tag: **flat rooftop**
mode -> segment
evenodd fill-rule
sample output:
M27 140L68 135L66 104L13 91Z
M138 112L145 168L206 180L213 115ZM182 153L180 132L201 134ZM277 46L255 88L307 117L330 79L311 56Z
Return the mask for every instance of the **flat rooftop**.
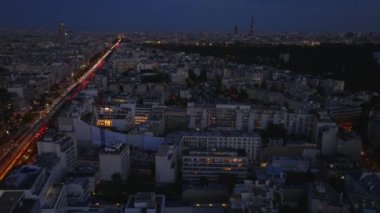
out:
M11 171L1 183L0 185L0 189L30 189L37 178L43 170L43 168L39 166L35 165L24 165L26 166L19 167L12 170Z
M100 152L101 155L112 155L119 154L125 149L129 146L128 145L124 143L118 143L116 144L110 145L106 145Z
M59 196L63 189L63 184L54 184L53 186L49 188L49 189L43 196L44 201L44 205L43 208L49 208L47 209L53 208L55 204L59 197Z
M84 188L87 188L85 187L89 184L89 180L88 177L66 177L65 179L65 183L66 185L71 184L76 184L80 185Z
M160 146L156 154L156 156L167 156L167 154L168 154L170 150L171 150L176 148L170 146L174 146L172 145L164 144Z
M98 168L95 166L89 163L77 163L77 165L72 169L71 169L67 175L67 176L74 177L84 177L95 176L98 171Z
M318 156L318 160L321 165L330 170L343 170L356 171L356 170L360 171L360 166L351 159L350 157L336 154L332 156Z
M38 208L40 208L40 201L37 199L24 199L22 202L22 206L18 206L14 212L15 213L21 213L30 212L30 211L35 209L38 205Z
M363 195L364 193L367 197L376 198L380 203L380 173L364 172L352 172L347 174L351 177L352 181L353 180L360 186L363 191Z
M155 209L155 212L159 213L164 206L165 200L165 196L160 194L156 194L152 192L140 192L138 193L130 196L125 207L126 211L128 209L146 209L144 208L151 209Z
M325 200L329 203L334 204L339 204L339 196L337 192L332 188L332 186L327 183L323 181L319 181L312 183L308 184L308 186L307 187L313 199Z
M56 155L55 153L44 153L39 155L38 155L37 159L36 164L46 169L47 173L48 172L58 164L60 160Z
M0 204L1 212L6 213L10 213L14 212L15 209L18 204L23 200L24 196L24 192L20 191L18 192L5 192L1 195L0 200Z

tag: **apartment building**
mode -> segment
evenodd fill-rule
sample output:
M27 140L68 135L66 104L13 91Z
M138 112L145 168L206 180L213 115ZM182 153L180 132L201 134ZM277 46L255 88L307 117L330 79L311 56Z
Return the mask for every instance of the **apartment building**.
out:
M249 133L238 131L204 131L202 132L187 132L183 133L180 143L182 149L196 148L201 149L240 149L244 150L249 160L252 161L259 159L262 142L261 136L256 133Z
M241 181L245 179L247 175L248 159L244 150L228 149L191 149L184 152L182 158L182 177L184 182L197 183L201 183L203 178L211 182L217 182L221 174L232 174L236 176L237 180Z

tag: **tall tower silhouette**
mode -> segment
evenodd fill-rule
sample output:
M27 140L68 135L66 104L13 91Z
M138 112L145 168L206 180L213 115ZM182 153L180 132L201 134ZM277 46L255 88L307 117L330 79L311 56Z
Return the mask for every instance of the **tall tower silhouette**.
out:
M254 27L254 20L252 15L251 18L251 23L249 32L249 36L253 36L255 34Z
M58 41L62 46L65 42L66 33L65 30L65 26L63 22L59 22L57 26Z
M238 33L238 26L236 24L234 27L234 35L237 35Z

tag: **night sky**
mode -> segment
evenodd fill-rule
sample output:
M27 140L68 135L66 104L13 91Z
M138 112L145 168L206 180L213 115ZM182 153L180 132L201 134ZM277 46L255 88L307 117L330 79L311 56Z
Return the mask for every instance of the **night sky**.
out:
M254 16L256 30L262 32L297 31L326 32L349 31L380 31L380 0L1 0L0 13L0 28L35 29L46 29L55 30L58 21L64 21L68 30L95 31L178 31L182 32L189 31L232 31L234 24L238 25L240 32L249 30L250 22L250 16Z

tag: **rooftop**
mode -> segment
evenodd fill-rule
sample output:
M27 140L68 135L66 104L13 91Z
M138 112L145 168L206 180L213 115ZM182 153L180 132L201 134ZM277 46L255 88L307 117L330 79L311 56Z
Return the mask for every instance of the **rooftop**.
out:
M54 207L57 200L59 196L63 189L64 184L54 184L53 186L49 188L47 192L43 195L44 203L43 208L45 208L50 209Z
M43 170L43 168L39 166L35 165L24 165L24 166L17 168L13 169L6 177L1 183L1 189L29 189L31 188L38 177Z
M21 202L24 197L24 192L20 191L19 192L13 191L15 192L5 192L1 195L0 200L0 204L1 212L8 213L14 212L15 209L17 205Z
M350 179L352 179L357 182L357 183L361 188L361 189L365 191L366 196L376 197L380 199L380 173L376 173L358 172L355 172L347 174L352 178Z
M358 164L353 161L352 160L350 157L342 155L336 154L335 155L329 156L318 156L318 161L321 166L330 170L360 170L360 168Z
M111 145L107 145L104 147L105 148L101 150L100 154L105 155L120 154L124 149L128 148L128 145L124 143L115 143Z
M175 146L171 145L163 144L165 145L161 145L158 150L156 156L167 156L170 150L175 148L173 147Z
M73 144L73 138L67 134L57 133L56 130L52 129L49 129L45 134L40 142L45 142L58 143L61 147L61 151L65 151L68 148Z
M70 171L68 175L71 176L76 177L80 177L95 176L95 175L98 171L97 167L88 163L79 163Z
M137 194L130 196L127 203L125 208L128 209L155 209L157 213L158 212L161 212L161 208L164 208L165 198L165 196L156 194L153 192L138 192Z
M55 153L45 153L38 155L36 164L46 169L47 173L48 172L58 164L60 160L56 155Z
M71 184L76 184L81 185L84 189L89 183L89 179L86 177L76 177L70 176L72 177L66 177L65 179L65 183L66 185Z
M374 52L373 55L375 58L380 59L380 52Z
M339 197L341 196L333 189L331 185L330 186L327 182L321 181L316 181L316 182L308 184L307 188L312 198L313 199L324 200L331 204L336 204L336 205L343 202L343 197Z
M39 209L40 207L40 201L37 199L24 199L22 202L22 206L18 206L15 211L14 213L21 213L30 212L30 211L35 209L37 205Z

